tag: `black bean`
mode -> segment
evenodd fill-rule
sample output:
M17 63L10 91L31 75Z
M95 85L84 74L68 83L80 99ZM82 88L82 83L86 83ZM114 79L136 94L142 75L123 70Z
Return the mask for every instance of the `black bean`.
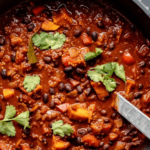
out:
M71 92L73 89L71 85L72 84L67 83L66 85L65 83L65 88L66 92Z
M28 24L32 21L27 17L25 17L22 21L23 24Z
M28 32L34 31L33 30L35 26L32 22L31 24L29 24L27 28Z
M64 87L64 83L60 83L58 87L59 89L59 91L63 91L65 86Z
M54 67L58 67L59 65L59 59L56 59L54 62Z
M139 90L142 90L143 88L143 84L139 84L138 87Z
M17 9L16 13L17 17L23 17L27 16L27 10L23 9L25 8L19 8L21 9Z
M87 129L81 128L82 129L78 129L78 134L86 135L85 134L87 133Z
M53 95L55 94L55 89L54 88L50 88L49 91L50 94Z
M46 105L47 102L48 104L49 98L48 94L44 93L43 97L43 101Z
M91 33L89 32L91 31L90 27L87 27L86 31L89 36L90 36Z
M100 142L100 147L103 147L104 143L105 142Z
M96 62L96 60L94 59L90 60L88 62L90 66L94 66Z
M107 144L106 143L103 147L103 150L108 150L109 149L109 145Z
M82 86L77 86L78 93L81 94L83 91L84 90L80 87Z
M115 29L114 29L112 34L113 36L114 39L116 37L116 33L117 33Z
M107 43L104 43L103 46L103 48L107 48Z
M5 43L5 37L1 35L0 38L0 45L4 45Z
M144 68L146 65L145 61L141 61L138 65L140 67Z
M73 67L71 66L67 66L69 67L64 68L64 72L67 73L69 73L73 71Z
M148 60L147 65L150 69L150 61L149 62Z
M114 119L116 118L116 113L112 113L111 118Z
M69 30L63 30L63 34L67 35L68 31Z
M150 109L147 109L144 111L148 114L150 114Z
M49 125L50 128L52 128L52 126L53 122L52 121Z
M146 39L146 44L149 48L150 46L150 40L148 39Z
M91 127L87 127L87 132L91 132L92 130L92 128Z
M54 100L51 100L49 106L50 108L54 108L55 107L55 103Z
M50 10L44 10L43 13L49 17L53 15L52 14Z
M104 25L102 21L98 21L97 24L98 27L100 28L104 28Z
M98 35L96 31L93 31L91 36L93 40L93 41L97 41L97 39Z
M115 44L113 40L109 45L109 49L112 50L115 48Z
M106 116L107 114L106 110L101 110L101 115Z
M2 111L2 104L0 102L0 111Z
M43 137L42 142L46 145L48 143L46 139L44 138Z
M109 118L105 118L104 121L105 123L109 123L110 121L110 119Z
M134 97L135 99L139 99L142 95L144 93L140 92L136 92L135 94L134 92Z
M142 70L140 71L143 76L145 73L145 72L146 71Z
M131 29L134 33L136 29L134 25L131 25Z
M3 79L7 78L7 73L6 69L2 69L1 71L1 75Z
M86 73L85 72L84 70L80 68L76 68L76 71L77 73L82 75Z
M92 88L88 87L90 88L88 88L85 90L85 94L88 96L91 94Z
M73 31L73 35L76 37L79 37L80 36L82 31L80 30L82 29L76 29Z
M77 137L77 142L80 146L81 142L81 138L79 137Z
M109 141L109 145L113 145L115 143L113 141Z
M34 144L32 142L30 145L30 148L34 148Z
M14 52L11 56L11 61L14 62L15 62L16 57L16 53Z
M51 61L51 57L47 56L44 56L43 60L47 63L50 63Z
M25 128L24 130L23 128L23 133L27 136L31 135L30 134L30 128Z

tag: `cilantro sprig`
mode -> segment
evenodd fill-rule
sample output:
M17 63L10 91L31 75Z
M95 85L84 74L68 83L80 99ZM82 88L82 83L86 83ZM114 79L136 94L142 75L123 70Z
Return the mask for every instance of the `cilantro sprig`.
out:
M36 33L32 38L33 44L38 47L42 50L47 50L51 48L52 49L57 49L63 46L63 45L66 40L66 36L63 34L59 34L59 32L57 32L54 34L43 32L42 32L39 34Z
M28 75L29 76L26 76L23 83L24 87L28 93L29 92L30 92L35 89L36 85L40 84L40 77L37 75L32 76Z
M25 127L24 128L24 129L28 127L29 128L30 128L29 123L29 111L24 112L15 117L14 117L16 114L16 110L14 106L10 105L9 105L7 106L6 107L5 116L3 120L0 121L0 133L5 134L9 136L13 136L12 137L16 135L16 131L12 121L15 121Z
M116 82L113 78L109 78L113 75L113 73L125 82L126 80L125 74L124 67L115 62L110 62L112 63L108 63L103 65L98 65L94 68L92 68L92 69L88 71L88 75L91 79L92 80L95 82L99 82L101 81L104 85L105 86L107 91L111 92L114 91L117 85L116 86Z
M102 49L98 48L96 48L96 52L89 52L84 55L84 60L87 61L92 59L100 55L103 51Z
M64 135L70 136L72 132L73 134L74 131L71 126L72 125L66 124L63 125L63 121L61 120L57 120L59 121L55 121L52 125L53 134L57 135L55 134L57 134L62 137L66 136Z

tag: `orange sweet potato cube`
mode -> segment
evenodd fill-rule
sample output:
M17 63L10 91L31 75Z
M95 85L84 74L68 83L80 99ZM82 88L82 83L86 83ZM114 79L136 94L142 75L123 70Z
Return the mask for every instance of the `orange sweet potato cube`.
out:
M45 31L56 31L60 26L55 24L52 22L48 20L45 20L42 24L41 29L43 29Z
M15 92L14 89L3 89L3 93L4 99L8 99L14 96Z
M61 26L65 26L65 28L67 24L68 25L72 24L73 20L72 19L69 15L66 9L64 7L59 14L54 15L53 19L54 23Z
M103 100L104 98L109 96L109 92L107 91L105 87L101 82L99 83L98 83L91 81L91 84L95 91L97 95L100 100Z

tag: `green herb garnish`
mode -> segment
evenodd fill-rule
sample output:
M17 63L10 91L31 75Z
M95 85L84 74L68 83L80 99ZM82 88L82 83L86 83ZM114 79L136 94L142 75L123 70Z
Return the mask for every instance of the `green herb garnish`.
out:
M96 57L102 53L104 51L102 49L98 48L96 48L96 52L89 52L84 55L84 60L87 61L92 59Z
M72 125L66 124L63 125L63 121L61 120L57 120L59 121L55 121L52 125L52 129L54 134L56 135L57 134L61 136L62 137L66 136L64 135L70 136L72 132L73 134L74 131L71 126Z
M28 93L29 92L30 92L35 89L36 85L40 84L40 77L37 75L33 76L27 75L29 76L26 76L23 83L24 87Z
M24 112L18 115L17 117L13 118L16 114L16 110L14 106L10 105L11 106L6 106L5 116L3 120L0 121L0 133L5 134L9 136L13 136L12 137L16 135L16 131L12 121L15 121L23 126L24 126L24 130L27 126L28 128L30 127L29 124L29 111Z
M116 83L114 79L113 78L109 78L113 75L114 72L116 75L117 76L125 82L126 81L125 72L123 66L118 64L119 63L113 62L112 63L108 63L103 65L98 65L94 68L92 68L89 72L88 70L88 75L91 79L92 80L95 82L102 82L105 86L107 91L111 92L115 90L116 86Z
M51 48L52 49L57 49L63 46L63 45L66 40L66 36L63 34L59 34L57 31L55 34L51 34L50 32L50 34L45 32L42 32L39 34L36 33L32 38L34 45L38 47L42 50L45 50L43 49L47 50Z

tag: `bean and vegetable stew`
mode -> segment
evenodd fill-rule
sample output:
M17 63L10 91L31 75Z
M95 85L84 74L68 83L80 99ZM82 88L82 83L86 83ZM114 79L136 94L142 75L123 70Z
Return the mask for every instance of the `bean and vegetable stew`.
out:
M8 12L1 17L0 34L0 126L0 150L12 150L16 149L20 150L137 150L145 140L145 136L119 114L112 106L113 100L115 100L115 93L119 92L134 105L150 117L150 94L149 90L150 80L149 76L150 74L150 43L136 27L115 11L106 5L101 3L95 3L91 1L74 0L70 1L52 1L46 4L38 5L31 1L26 1L14 7Z

